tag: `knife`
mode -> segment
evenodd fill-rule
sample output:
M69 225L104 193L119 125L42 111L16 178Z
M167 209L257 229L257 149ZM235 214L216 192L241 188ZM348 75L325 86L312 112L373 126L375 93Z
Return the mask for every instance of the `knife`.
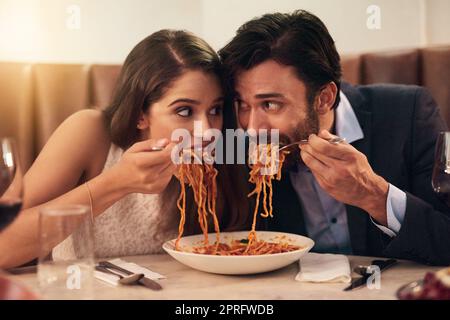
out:
M350 285L343 290L346 291L350 291L354 289L358 288L366 284L368 279L372 276L373 273L369 273L365 272L362 277L354 279L352 281ZM375 265L379 267L380 268L380 272L396 264L397 260L393 259L390 259L386 260L373 260L370 265Z
M145 277L143 277L137 282L140 284L150 289L155 290L157 291L162 289L162 286L157 282L149 278ZM113 269L114 269L127 275L129 275L134 274L134 273L121 267L114 264L108 261L100 261L98 265L102 267Z

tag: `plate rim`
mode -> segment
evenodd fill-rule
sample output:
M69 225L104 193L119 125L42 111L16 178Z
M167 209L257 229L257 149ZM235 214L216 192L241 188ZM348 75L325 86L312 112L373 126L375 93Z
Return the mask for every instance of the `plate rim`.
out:
M275 257L283 255L285 256L303 252L306 251L308 252L314 247L315 243L311 238L301 235L290 233L274 231L257 231L257 233L269 233L293 236L303 238L310 241L311 245L303 248L287 252L269 254L255 255L239 255L225 256L209 254L193 253L194 252L179 251L167 247L171 242L175 242L176 238L163 242L162 248L168 253L172 252L178 255L182 255L198 257L207 257L217 259L221 259L225 258L227 259L231 258L238 259L247 259L251 258L254 259L258 259L271 257ZM243 231L237 231L221 232L221 234L226 234L242 232L250 232L245 230ZM185 238L202 236L202 234L196 234L183 237L181 239ZM215 233L208 233L208 236L213 235L215 236Z

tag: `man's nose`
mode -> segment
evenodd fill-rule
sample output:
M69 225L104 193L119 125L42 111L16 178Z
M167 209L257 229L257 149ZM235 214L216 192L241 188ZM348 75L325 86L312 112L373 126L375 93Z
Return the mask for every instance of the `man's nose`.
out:
M257 109L250 110L250 114L248 123L247 130L255 130L256 132L262 129L270 129L269 121L268 121L267 117L264 113Z

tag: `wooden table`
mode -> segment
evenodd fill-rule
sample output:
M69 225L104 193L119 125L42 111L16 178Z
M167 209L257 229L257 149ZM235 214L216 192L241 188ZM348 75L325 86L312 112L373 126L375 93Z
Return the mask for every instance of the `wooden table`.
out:
M95 299L173 299L177 300L194 299L247 299L264 300L289 299L395 299L396 290L404 284L421 278L429 271L435 271L440 268L426 266L407 261L401 261L396 265L382 273L381 282L381 288L371 290L366 287L348 292L342 291L348 284L339 283L335 284L300 283L294 280L298 270L298 265L294 264L279 270L263 274L244 276L229 276L210 274L194 270L187 267L165 254L159 255L137 256L122 257L123 260L134 262L166 276L168 278L160 281L163 287L162 291L157 292L138 286L113 286L99 280L95 279ZM13 280L22 282L31 289L38 292L36 274L10 275ZM374 258L369 257L349 256L351 266L359 264L369 264Z

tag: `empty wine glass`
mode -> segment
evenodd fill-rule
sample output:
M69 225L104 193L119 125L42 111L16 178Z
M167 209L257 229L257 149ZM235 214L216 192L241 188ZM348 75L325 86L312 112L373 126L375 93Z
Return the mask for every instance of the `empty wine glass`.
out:
M12 138L0 138L0 231L12 222L21 210L23 197L23 180L22 171L19 163L19 159L17 151L17 146Z
M450 207L450 132L441 132L438 137L436 145L435 154L435 158L433 171L432 178L432 185L433 189L439 198Z

